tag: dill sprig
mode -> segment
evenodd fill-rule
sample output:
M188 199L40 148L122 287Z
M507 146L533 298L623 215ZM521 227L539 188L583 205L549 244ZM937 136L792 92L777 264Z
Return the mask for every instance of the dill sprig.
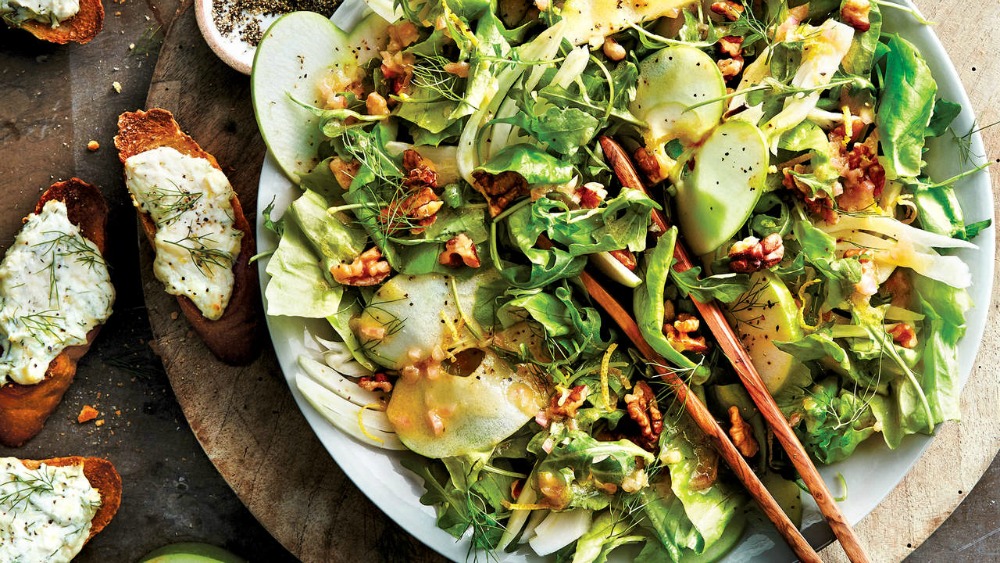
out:
M61 333L66 331L59 322L62 319L56 310L46 310L41 312L18 316L13 319L15 323L22 325L40 345L46 345L41 336L47 335L61 343L65 341Z
M6 494L0 495L0 506L8 507L11 510L15 510L19 504L26 503L31 496L38 493L46 492L50 492L54 491L53 476L42 467L32 472L27 476L15 475L4 485L13 485L12 490Z
M148 199L151 204L164 211L166 216L160 222L167 224L177 219L181 214L194 208L197 203L205 194L201 192L186 192L174 183L170 182L175 189L164 188L159 186L154 186L148 193Z
M234 260L233 255L229 252L216 248L209 247L206 243L214 244L215 240L208 235L190 235L176 241L164 241L188 252L193 262L202 274L208 277L212 266L227 269L231 268Z
M413 78L413 85L437 95L437 99L443 99L461 103L464 98L462 94L455 91L460 77L445 70L445 66L452 62L443 56L435 54L431 56L421 56L412 68ZM435 100L420 100L422 102Z

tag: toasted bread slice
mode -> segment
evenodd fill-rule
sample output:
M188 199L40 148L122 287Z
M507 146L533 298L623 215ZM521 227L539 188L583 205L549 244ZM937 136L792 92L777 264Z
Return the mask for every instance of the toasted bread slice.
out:
M221 317L216 320L207 319L193 302L185 296L177 296L178 303L187 320L216 357L229 364L238 365L249 363L259 353L260 319L259 281L250 266L250 260L256 252L254 235L234 190L231 201L235 222L234 226L243 233L239 255L233 263L234 285L227 307ZM114 139L122 163L132 156L161 147L169 147L189 156L204 158L214 167L221 170L215 158L204 150L189 136L184 133L169 111L156 108L150 110L123 113L118 119L119 133ZM144 232L152 245L155 239L156 225L149 214L140 212L139 216Z
M101 496L101 505L94 517L88 541L104 529L114 517L121 503L122 489L121 477L111 462L105 459L92 457L71 456L38 460L20 460L30 470L37 469L43 463L49 466L71 466L83 464L83 471L91 486L99 491Z
M39 39L59 44L65 44L71 42L82 44L90 42L102 29L104 18L104 9L101 0L80 0L80 10L76 15L62 22L56 27L52 27L51 24L34 21L27 21L21 24L21 28L27 31Z
M40 431L72 382L76 372L77 362L86 354L99 331L99 326L88 332L86 344L67 347L48 366L44 380L34 385L22 385L12 382L0 387L0 443L12 447L21 446ZM81 229L81 234L95 244L103 255L105 248L108 207L98 188L74 178L52 185L41 197L34 212L40 213L48 200L59 200L66 203L68 219Z

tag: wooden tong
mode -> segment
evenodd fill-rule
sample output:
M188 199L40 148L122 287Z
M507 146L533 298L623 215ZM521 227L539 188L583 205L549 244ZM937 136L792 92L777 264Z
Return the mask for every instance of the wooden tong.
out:
M867 563L869 560L850 525L847 521L819 473L770 394L746 351L716 303L702 303L692 297L692 301L733 366L749 394L789 457L852 563ZM721 441L726 444L717 448L770 518L802 561L819 560L816 554L795 528L792 534L785 531L787 518L779 519L764 505L768 501L773 504L773 500L723 433ZM645 187L626 153L618 143L603 135L599 140L605 156L623 186L647 192ZM604 297L594 297L617 322L644 354L653 351L643 340L630 316L623 311L618 312L625 317L620 319L607 306L621 307L592 278L582 276L583 282L593 296L596 291ZM707 410L696 413L705 407L691 394L686 401L680 394L688 391L681 381L678 386L678 395L688 408L688 412L709 436L716 441L721 430ZM674 267L676 271L685 271L694 266L690 256L678 237L674 253L677 262ZM662 212L654 210L651 217L662 234L670 227ZM623 322L635 328L634 336L624 327ZM743 473L743 465L753 478L749 480ZM765 500L759 497L757 487L761 487ZM742 464L730 459L734 454Z

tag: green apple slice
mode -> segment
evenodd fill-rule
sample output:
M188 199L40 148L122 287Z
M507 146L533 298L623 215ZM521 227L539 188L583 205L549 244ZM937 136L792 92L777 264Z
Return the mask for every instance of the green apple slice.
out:
M765 270L751 275L750 290L728 306L730 321L737 335L746 348L754 365L771 394L779 393L790 381L808 381L808 368L793 356L779 349L773 342L795 341L803 338L802 330L798 322L798 310L793 296L785 284L773 273Z
M267 30L256 51L251 78L252 99L258 125L266 145L284 173L297 183L300 176L312 170L319 161L317 151L324 138L319 130L320 118L301 104L322 107L320 84L333 68L348 75L378 55L379 48L385 45L387 22L376 14L371 14L359 22L350 33L345 33L324 16L310 12L294 12L280 18Z
M697 143L720 122L725 106L721 99L726 93L725 82L715 62L703 51L690 46L678 45L662 49L643 60L639 65L639 77L635 99L630 105L631 113L648 124L646 136L647 147L657 147L677 138L688 144ZM711 103L703 103L709 100L717 100ZM697 104L705 104L690 109Z
M690 153L687 159L677 165L681 172L675 183L678 224L692 251L699 256L714 250L732 238L748 219L763 190L769 164L769 151L764 135L754 124L743 121L729 121L716 128L700 147Z
M185 542L165 546L150 553L141 559L139 563L245 563L245 560L221 548L208 544L192 542Z

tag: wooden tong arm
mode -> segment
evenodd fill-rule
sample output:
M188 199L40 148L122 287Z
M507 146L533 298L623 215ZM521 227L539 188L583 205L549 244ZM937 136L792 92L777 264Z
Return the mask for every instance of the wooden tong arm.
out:
M852 563L865 563L869 561L857 537L806 451L784 417L753 364L747 352L729 324L717 303L702 303L691 297L702 318L732 364L745 388L789 457ZM623 186L647 192L642 181L624 150L618 143L603 135L599 140L605 156ZM676 262L674 269L680 272L690 269L694 264L679 236L674 251ZM660 233L665 233L670 226L662 212L653 209L652 218Z
M797 556L804 562L820 562L819 556L784 512L731 441L726 433L696 394L692 393L684 381L673 371L667 368L665 360L656 353L643 338L635 321L607 291L586 271L579 277L590 295L618 325L653 368L671 388L687 412L709 439L722 458L733 471Z

